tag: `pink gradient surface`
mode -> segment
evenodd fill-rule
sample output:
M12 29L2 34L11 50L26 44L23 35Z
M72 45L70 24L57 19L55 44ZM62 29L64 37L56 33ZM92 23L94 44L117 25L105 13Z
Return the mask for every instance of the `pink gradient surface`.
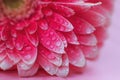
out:
M103 48L100 55L99 59L95 61L92 61L88 62L88 65L84 73L78 73L70 74L68 77L64 78L55 77L55 76L53 77L49 76L44 73L44 74L41 72L39 72L37 76L32 77L28 78L22 78L18 77L17 72L13 71L5 72L0 71L0 80L120 80L120 68L119 70L120 66L120 35L119 37L120 33L120 0L116 0L114 13L112 19L112 24L109 30L109 38L106 42L106 43Z

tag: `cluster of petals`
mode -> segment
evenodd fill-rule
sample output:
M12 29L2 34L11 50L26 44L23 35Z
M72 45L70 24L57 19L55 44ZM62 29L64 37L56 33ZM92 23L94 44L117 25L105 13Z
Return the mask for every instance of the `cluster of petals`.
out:
M48 74L53 75L59 76L63 77L68 75L70 70L75 67L78 71L85 67L86 63L87 60L96 58L98 54L98 52L104 41L106 37L106 32L110 22L110 18L112 7L112 0L33 0L27 1L29 0L22 0L26 2L25 3L29 2L31 3L27 4L24 5L28 7L22 7L25 8L29 8L27 9L21 9L25 12L21 13L18 9L15 13L13 12L7 10L9 9L3 10L5 9L0 7L0 69L3 70L12 70L16 69L17 70L19 75L22 76L32 76L36 74L39 70L40 68L45 70ZM0 0L0 4L3 4L4 0ZM4 1L8 1L10 0L6 0ZM10 15L12 14L13 16Z

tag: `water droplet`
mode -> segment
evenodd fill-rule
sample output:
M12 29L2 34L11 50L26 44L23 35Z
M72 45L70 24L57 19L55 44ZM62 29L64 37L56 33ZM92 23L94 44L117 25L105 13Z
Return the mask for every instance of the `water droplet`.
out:
M58 40L56 43L56 46L60 46L61 44L60 40L59 42Z
M50 41L47 41L46 44L49 45L50 45Z

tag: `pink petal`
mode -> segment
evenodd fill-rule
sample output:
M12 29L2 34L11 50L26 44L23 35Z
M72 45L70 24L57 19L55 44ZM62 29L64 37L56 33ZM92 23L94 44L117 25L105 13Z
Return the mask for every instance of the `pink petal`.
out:
M92 59L96 58L98 54L98 50L97 46L81 46L81 50L82 49L84 54L86 58L91 59Z
M91 10L87 11L87 12L80 15L80 17L86 20L91 24L96 27L97 27L105 25L106 21L107 21L106 18L107 17L105 17L99 13ZM93 17L94 15L94 19Z
M1 62L2 61L3 61L7 55L6 56L6 51L2 51L1 53L0 51L0 64ZM0 47L0 49L1 49L1 48Z
M44 70L51 75L54 75L57 71L58 69L59 68L47 60L39 54L39 63Z
M94 26L89 23L83 19L77 16L74 16L70 18L70 20L72 23L74 27L74 32L80 34L90 34L94 32L95 30Z
M13 49L15 44L14 45L14 41L13 38L8 38L10 39L6 41L6 47L10 49Z
M28 39L33 45L37 47L39 43L38 33L37 35L37 33L31 34L30 35L27 31L26 34L26 35Z
M61 55L55 53L48 50L42 46L40 44L39 51L39 55L40 53L42 58L43 57L47 60L53 64L57 66L61 66L62 62L62 60Z
M93 46L97 45L97 40L95 35L93 34L89 34L91 35L78 35L78 39L80 44L86 45L89 46Z
M18 34L18 35L15 39L15 48L18 50L22 50L22 49L24 45L24 43L23 36Z
M6 40L8 39L8 35L9 29L7 26L3 26L5 27L2 27L0 37L1 35L1 40L5 41Z
M50 27L51 27L56 30L66 32L72 31L73 30L73 26L72 25L67 19L60 15L56 13L55 12L52 16L47 19L49 23Z
M60 53L64 53L64 43L63 42L54 30L50 28L46 29L48 30L39 29L39 34L40 40L42 45L48 49L54 52L58 53L62 54ZM39 23L40 29L42 27L43 29L44 25L46 28L47 23L43 24L42 21L40 25Z
M24 41L25 43L23 48L20 52L19 50L18 53L23 62L27 64L34 64L35 60L36 62L37 54L37 48L31 44L28 40L25 39L25 37L24 37Z
M68 43L78 45L79 44L76 34L72 31L70 32L64 33L65 38L67 39Z
M56 12L66 17L69 17L75 14L74 10L66 6L55 4L49 6Z
M77 46L69 45L67 49L66 47L66 52L67 52L70 63L74 66L79 67L84 67L86 63L86 61L82 51L80 47L81 46Z
M20 60L20 58L14 49L10 50L12 49L7 49L7 55L10 60L13 61L14 64L17 64Z
M98 43L104 42L104 41L108 36L106 29L107 31L107 29L103 27L99 27L101 28L96 28L95 35L97 39Z
M22 64L19 64L17 66L19 76L26 77L26 76L32 76L36 74L39 68L39 65L36 63L33 66L30 66L30 68L27 69L24 69L27 65L25 65L24 64L22 65ZM29 66L29 65L28 66Z
M59 37L60 37L64 44L64 47L67 47L67 43L68 44L66 39L64 35L62 33L58 32L57 33Z
M27 32L30 34L34 34L37 30L38 27L36 22L31 22L27 28Z
M60 77L64 77L68 75L69 71L69 63L68 56L66 54L62 56L62 61L63 59L61 67L58 68L56 75Z
M13 67L14 65L14 63L7 57L1 62L0 63L0 68L3 70L7 70Z
M6 46L4 42L0 41L0 53L2 53L5 49L6 51Z

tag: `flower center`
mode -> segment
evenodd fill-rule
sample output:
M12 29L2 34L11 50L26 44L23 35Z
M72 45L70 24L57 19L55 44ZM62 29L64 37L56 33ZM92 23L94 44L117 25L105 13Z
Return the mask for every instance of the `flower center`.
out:
M6 17L10 19L12 19L19 20L24 18L29 17L30 14L33 13L33 9L34 11L33 7L36 6L34 4L35 0L33 3L33 0L0 0L0 8L1 14L2 14Z
M24 4L24 1L22 0L3 0L4 5L9 8L13 9L18 8L23 4Z

